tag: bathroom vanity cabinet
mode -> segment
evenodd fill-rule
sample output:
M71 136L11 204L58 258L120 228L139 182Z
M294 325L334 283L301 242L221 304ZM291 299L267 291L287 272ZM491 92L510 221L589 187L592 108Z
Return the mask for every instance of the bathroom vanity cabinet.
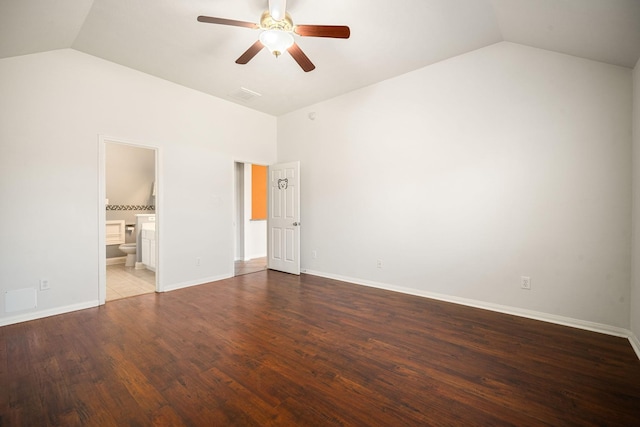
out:
M142 262L146 268L150 270L155 271L156 267L156 251L155 230L155 226L154 222L149 224L144 224L141 233L141 256Z

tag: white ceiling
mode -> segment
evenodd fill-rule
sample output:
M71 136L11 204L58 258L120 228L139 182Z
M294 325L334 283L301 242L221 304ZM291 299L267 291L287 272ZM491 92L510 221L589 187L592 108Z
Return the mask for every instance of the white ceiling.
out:
M258 22L261 12L267 8L266 0L0 0L0 58L64 48L72 48L275 116L501 41L509 41L632 68L640 56L640 0L322 0L287 0L287 9L297 24L348 25L351 29L351 39L295 38L298 43L317 68L306 74L287 53L277 59L265 49L246 65L238 65L234 62L258 37L258 30L196 22L198 14L254 22ZM242 87L262 94L246 102L233 96Z

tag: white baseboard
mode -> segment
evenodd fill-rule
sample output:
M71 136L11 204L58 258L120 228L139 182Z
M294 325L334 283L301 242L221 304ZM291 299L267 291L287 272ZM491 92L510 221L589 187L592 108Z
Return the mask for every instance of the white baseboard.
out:
M126 255L125 257L121 257L107 258L106 261L106 265L110 265L125 264L126 262Z
M636 335L632 332L630 332L630 334L628 338L632 347L634 350L639 359L640 359L640 341Z
M99 307L99 301L95 300L61 307L26 313L15 316L0 319L0 327L47 317L71 312L95 307Z
M233 274L224 274L226 275L215 276L206 278L202 278L194 280L182 282L162 287L164 288L159 292L167 292L171 291L204 284L234 277Z
M351 283L386 290L417 296L493 311L547 322L605 334L629 339L634 350L640 360L640 343L633 333L629 330L623 328L577 319L503 305L496 304L470 299L435 293L409 288L394 286L383 283L309 270L304 270L303 273Z

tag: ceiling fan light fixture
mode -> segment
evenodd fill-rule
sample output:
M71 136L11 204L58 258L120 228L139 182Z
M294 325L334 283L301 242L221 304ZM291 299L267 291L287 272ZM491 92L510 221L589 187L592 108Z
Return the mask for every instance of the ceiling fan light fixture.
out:
M294 41L293 36L288 32L280 30L274 29L269 30L265 30L260 34L259 38L261 43L268 48L268 50L272 53L277 57L293 45Z
M259 36L259 40L255 41L235 62L244 66L266 47L277 59L286 49L291 56L305 72L314 70L315 66L298 45L294 41L294 34L304 37L318 37L347 39L351 36L349 26L331 25L294 25L290 15L285 10L286 0L269 0L269 10L265 10L262 14L259 24L249 22L223 18L206 16L198 16L198 22L249 28L262 30Z

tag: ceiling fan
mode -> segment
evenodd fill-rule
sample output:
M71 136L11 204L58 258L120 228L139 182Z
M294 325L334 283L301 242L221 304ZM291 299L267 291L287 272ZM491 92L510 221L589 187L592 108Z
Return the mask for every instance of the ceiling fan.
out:
M246 64L265 47L278 58L286 49L289 53L305 72L312 71L316 67L295 42L293 35L313 37L338 38L346 39L350 37L350 30L348 26L321 25L294 25L290 15L286 11L286 0L269 0L269 9L263 12L259 23L255 23L208 16L198 16L197 20L200 22L243 27L262 30L257 41L234 62L238 64Z

